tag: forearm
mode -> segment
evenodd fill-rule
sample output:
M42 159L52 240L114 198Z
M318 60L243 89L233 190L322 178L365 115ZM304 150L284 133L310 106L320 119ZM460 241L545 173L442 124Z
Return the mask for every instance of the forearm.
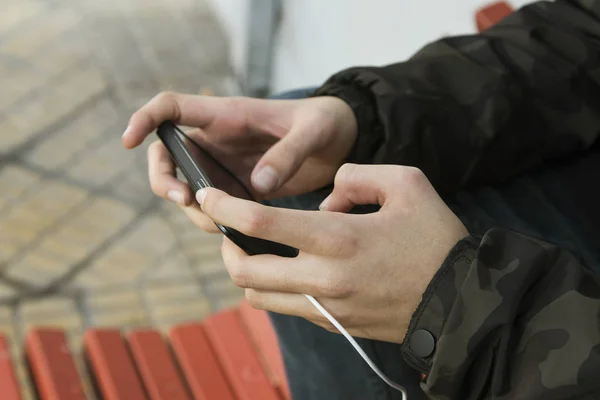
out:
M352 106L358 121L360 135L350 161L363 163L415 165L422 169L437 189L444 192L475 184L500 182L540 165L545 161L558 158L589 147L598 138L600 121L600 75L596 72L600 65L600 0L581 1L538 2L517 11L495 27L480 34L442 39L427 46L408 61L383 67L359 67L340 72L332 77L317 91L316 95L334 95L342 98Z
M461 242L451 253L423 296L423 300L413 317L403 348L406 360L427 375L424 386L432 399L497 399L596 398L600 393L600 383L596 377L600 362L600 277L587 269L570 253L555 246L508 231L495 229L486 233L481 241L471 238ZM435 337L435 350L427 356L417 354L413 337L418 330L425 330Z

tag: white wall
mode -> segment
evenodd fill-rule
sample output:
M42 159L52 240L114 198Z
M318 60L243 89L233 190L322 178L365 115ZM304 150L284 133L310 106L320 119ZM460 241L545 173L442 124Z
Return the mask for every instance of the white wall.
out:
M273 90L277 91L321 83L331 74L344 68L356 65L379 65L406 59L425 44L442 36L475 32L474 13L477 8L490 2L483 0L283 0L283 18L276 40L275 56L273 74ZM232 38L233 60L237 71L243 70L244 32L248 0L211 0ZM531 2L527 0L512 0L511 4L516 7Z
M235 72L240 76L242 75L246 64L246 36L248 25L248 15L250 0L208 0L230 40L230 47L231 59Z

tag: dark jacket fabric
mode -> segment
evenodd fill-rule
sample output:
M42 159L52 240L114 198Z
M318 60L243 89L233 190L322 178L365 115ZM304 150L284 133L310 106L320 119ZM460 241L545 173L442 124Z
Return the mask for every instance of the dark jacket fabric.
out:
M315 94L339 96L354 109L360 132L350 160L359 163L414 165L422 169L441 194L479 185L500 183L559 159L588 151L600 136L600 0L560 0L553 2L537 2L521 8L495 26L479 34L445 38L429 44L408 61L381 67L356 67L334 74ZM421 385L432 399L600 399L600 276L570 251L513 231L494 227L481 236L470 236L456 245L429 286L411 322L403 348L404 359L427 376ZM429 355L414 347L413 337L425 330L434 337L435 348Z

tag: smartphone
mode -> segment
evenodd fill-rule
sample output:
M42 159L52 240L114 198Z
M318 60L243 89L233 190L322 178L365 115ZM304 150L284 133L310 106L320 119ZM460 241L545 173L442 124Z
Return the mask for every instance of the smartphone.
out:
M191 141L172 121L165 121L157 128L157 135L168 150L174 162L186 179L194 193L203 188L215 187L233 196L253 201L251 194L239 179L219 162L208 150L203 148L198 141ZM286 245L245 235L234 229L215 223L222 233L249 255L270 254L285 257L294 257L298 256L298 250ZM218 186L213 185L213 182L218 182Z

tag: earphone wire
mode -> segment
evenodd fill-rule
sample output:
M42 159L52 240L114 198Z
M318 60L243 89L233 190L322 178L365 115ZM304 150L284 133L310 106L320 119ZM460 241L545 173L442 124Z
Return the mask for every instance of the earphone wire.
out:
M313 306L335 326L338 330L347 340L368 365L378 376L382 380L388 385L394 389L400 391L402 394L402 400L408 400L406 389L401 385L393 381L380 370L377 366L349 333L314 297L306 294L304 295ZM191 138L184 132L179 130L180 133L204 154L208 157L221 168L242 187L251 200L256 201L254 197L244 183L233 173L206 150L199 145L196 141Z

